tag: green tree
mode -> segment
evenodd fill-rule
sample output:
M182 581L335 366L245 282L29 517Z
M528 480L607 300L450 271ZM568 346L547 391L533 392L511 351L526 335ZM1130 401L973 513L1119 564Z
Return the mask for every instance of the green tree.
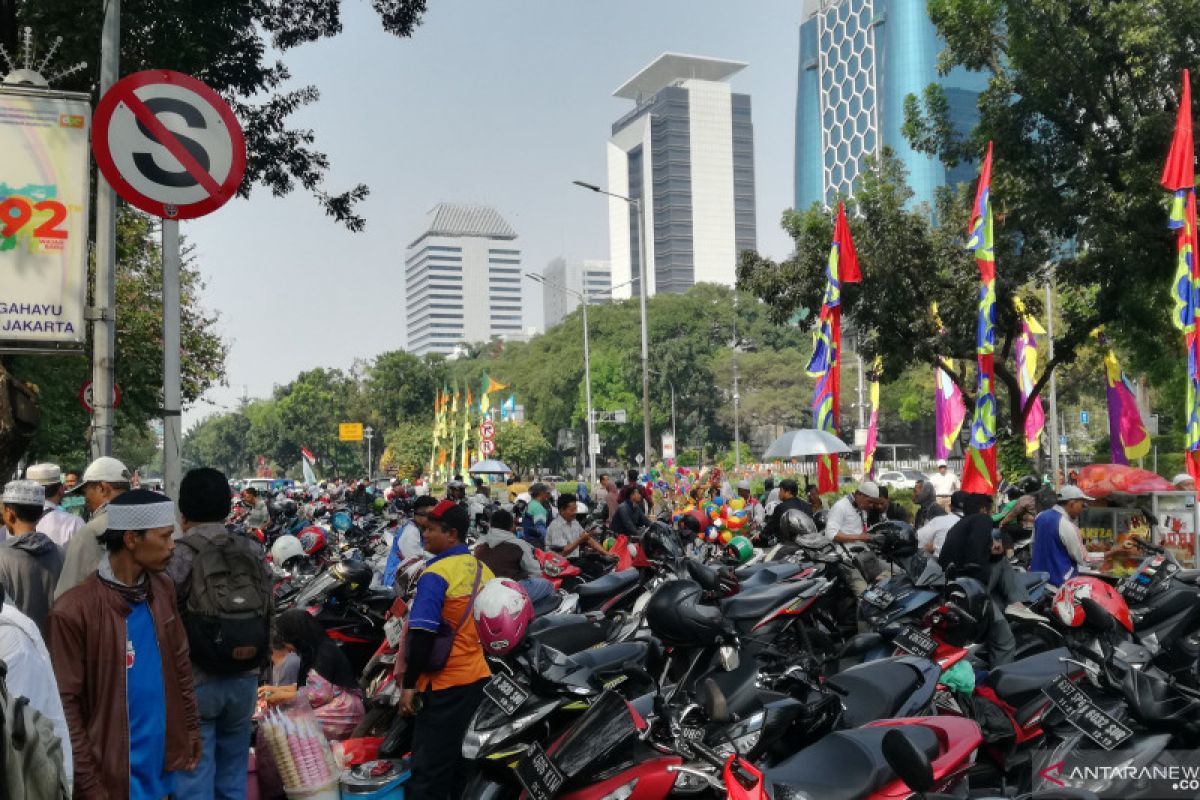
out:
M373 416L372 421L378 426L393 426L407 419L431 415L435 389L440 387L438 380L441 369L441 359L427 357L423 359L404 351L397 350L383 353L366 369L362 395L365 406Z
M550 452L551 447L541 429L536 423L526 422L522 423L505 423L498 426L494 439L496 446L496 457L502 460L518 474L525 474L540 464Z
M185 436L182 448L184 458L190 467L207 466L223 470L228 476L239 477L253 469L252 453L247 447L247 438L251 430L251 420L246 414L232 413L210 417L190 429Z
M427 422L407 421L401 423L387 433L385 437L386 448L380 459L380 471L403 479L414 480L422 475L428 466L432 436L432 425Z

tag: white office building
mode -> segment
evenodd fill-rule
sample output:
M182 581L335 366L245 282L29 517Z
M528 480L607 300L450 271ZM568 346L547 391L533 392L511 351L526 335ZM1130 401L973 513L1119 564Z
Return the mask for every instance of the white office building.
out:
M549 262L544 271L543 296L544 326L548 329L556 325L580 306L580 297L587 295L590 306L610 302L612 297L612 274L609 262L601 260L584 260L580 262L570 262L560 257Z
M734 93L727 81L747 66L744 62L665 53L624 83L613 95L633 101L635 107L613 124L607 148L608 190L644 202L648 294L685 291L698 281L734 285L738 253L756 246L753 134L750 96ZM639 291L638 222L630 204L621 199L609 198L610 256L616 297L627 297ZM654 187L645 199L644 187Z
M421 234L407 247L406 260L407 349L415 354L438 353L451 354L459 344L489 341L494 338L523 339L525 334L521 292L522 274L518 234L496 210L482 205L439 203L428 214Z

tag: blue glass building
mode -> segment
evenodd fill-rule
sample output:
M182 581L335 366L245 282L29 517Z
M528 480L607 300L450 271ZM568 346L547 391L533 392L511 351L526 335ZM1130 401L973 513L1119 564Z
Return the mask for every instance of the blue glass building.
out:
M958 130L966 132L977 122L977 96L986 86L987 76L958 68L943 78L936 74L937 56L943 46L927 13L925 0L805 0L799 39L799 67L796 114L795 207L802 210L815 202L828 203L839 193L852 196L866 157L879 154L884 146L890 147L905 164L915 203L933 203L936 187L973 180L976 165L964 163L949 171L936 158L915 152L902 134L904 98L910 93L921 97L928 84L938 82L945 88L952 122Z

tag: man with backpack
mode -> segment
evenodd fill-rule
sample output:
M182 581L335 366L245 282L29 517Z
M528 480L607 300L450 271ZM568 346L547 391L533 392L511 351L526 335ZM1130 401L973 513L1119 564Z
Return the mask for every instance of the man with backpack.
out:
M175 581L179 606L188 636L204 752L196 768L176 776L177 797L227 800L244 797L251 733L251 720L255 707L259 671L268 659L271 584L260 545L248 537L230 534L223 524L231 510L231 492L225 474L209 467L190 470L180 483L178 505L184 534L178 541L166 572Z

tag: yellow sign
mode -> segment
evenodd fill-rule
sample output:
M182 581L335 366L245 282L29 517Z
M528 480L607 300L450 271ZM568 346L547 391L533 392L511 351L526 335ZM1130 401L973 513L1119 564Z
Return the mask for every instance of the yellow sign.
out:
M339 423L339 440L345 442L359 442L363 440L363 423Z

